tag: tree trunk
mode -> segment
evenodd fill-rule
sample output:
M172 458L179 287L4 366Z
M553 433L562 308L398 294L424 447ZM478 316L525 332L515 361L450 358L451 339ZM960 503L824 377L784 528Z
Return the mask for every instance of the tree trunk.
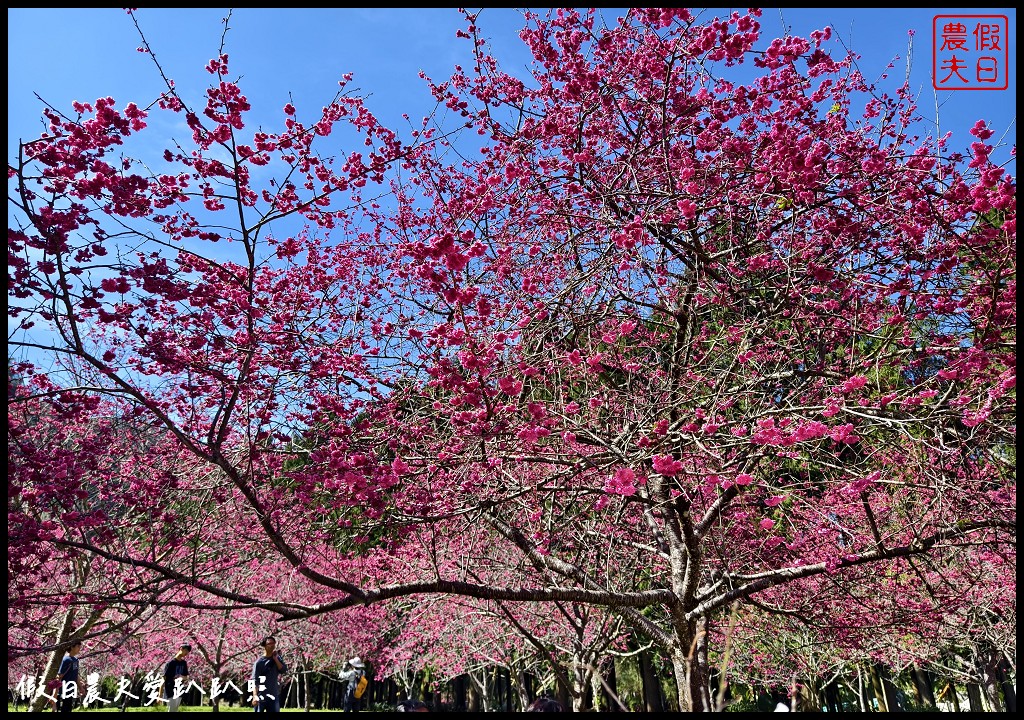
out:
M504 684L504 702L502 707L505 712L511 712L515 711L513 700L512 675L510 669L503 669L505 670L501 673Z
M960 704L957 690L956 686L954 682L950 681L949 686L951 690L951 701L953 705L955 712L958 713L962 712Z
M516 676L515 688L519 702L519 706L524 712L532 700L531 695L531 689L532 683L523 671L517 671ZM511 683L511 671L509 671L509 677Z
M859 663L857 666L857 681L858 679L857 694L861 712L872 712L874 708L870 700L867 683L864 676L864 669Z
M1007 713L1016 713L1016 695L1014 685L1010 677L1010 666L1006 659L1002 658L996 668L997 677L1003 692L1004 703Z
M840 699L838 681L834 680L823 688L824 699L829 711L837 713L842 711L842 708Z
M711 704L708 684L707 643L705 631L706 621L702 619L698 622L691 622L684 628L682 633L677 632L681 641L677 647L672 649L671 658L676 681L679 706L680 712L711 712Z
M806 683L799 688L800 703L802 711L807 712L818 712L822 710L824 703L823 703L818 681L814 678L809 677Z
M570 677L571 669L563 668L561 673L556 673L555 684L555 691L556 699L561 703L564 708L569 709L573 708L573 699L571 689L566 683L564 679Z
M969 683L966 685L967 689L967 693L971 712L986 712L986 709L982 694L981 687L977 684L973 683Z
M891 679L891 674L888 668L884 666L880 666L878 670L886 700L886 706L890 712L903 712L905 711L896 688Z
M586 712L596 710L592 688L588 675L586 684L575 704L574 712Z
M868 671L875 697L878 711L883 712L889 712L889 708L887 702L885 693L876 666L873 664L869 666Z
M280 708L282 711L286 708L289 701L292 695L292 692L295 688L296 683L293 680L287 683L287 689L285 690L284 697L280 701ZM298 707L298 703L296 701L296 707Z
M927 708L935 708L936 706L934 694L932 686L932 679L930 673L915 664L913 667L912 674L917 701L919 706Z
M468 691L468 710L471 712L483 712L486 708L486 673L481 671L481 676L482 680L477 680L475 676L471 673L469 675L470 685Z
M1001 657L995 653L991 653L979 660L978 667L982 679L981 686L991 712L1005 711L1000 695L998 675L998 667Z
M602 686L601 679L601 674L599 668L594 668L591 672L589 677L590 685L590 695L592 698L592 704L593 710L600 712L606 709L603 705L602 701L605 697Z
M655 673L652 660L652 653L648 650L643 650L638 655L639 669L643 692L645 712L661 712L665 710L660 680Z
M602 695L605 701L606 709L613 712L624 712L628 711L620 699L618 690L615 658L612 656L607 656L601 664L603 680L603 690Z
M453 682L454 705L456 710L465 711L467 704L467 686L468 682L465 674L455 678Z
M310 681L311 677L309 672L304 672L302 676L304 696L304 708L307 713L312 711L312 694L310 691Z
M572 706L573 712L585 712L594 708L595 699L591 683L592 671L585 658L577 655L573 657L569 678L573 682L576 693L573 697Z
M62 622L54 641L56 648L51 652L43 673L41 681L44 685L56 677L69 639L72 635L74 623L74 608L68 608L65 612ZM50 701L42 694L31 701L30 712L37 712L42 711L44 704Z

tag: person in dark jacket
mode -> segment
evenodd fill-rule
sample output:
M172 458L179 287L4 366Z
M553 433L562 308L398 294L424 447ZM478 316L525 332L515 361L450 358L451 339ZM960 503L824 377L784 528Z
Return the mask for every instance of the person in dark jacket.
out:
M267 636L263 641L264 654L254 662L252 677L253 692L252 703L255 707L256 712L279 712L281 696L280 675L287 672L287 668L276 646L276 639L272 636Z
M189 671L186 659L191 650L191 645L187 644L180 645L176 654L166 665L164 669L164 678L162 696L167 702L169 712L178 712L189 677Z
M70 712L73 708L74 702L80 695L82 689L78 656L82 648L82 641L76 640L68 649L59 667L57 678L58 682L57 691L57 700L55 710L59 712Z

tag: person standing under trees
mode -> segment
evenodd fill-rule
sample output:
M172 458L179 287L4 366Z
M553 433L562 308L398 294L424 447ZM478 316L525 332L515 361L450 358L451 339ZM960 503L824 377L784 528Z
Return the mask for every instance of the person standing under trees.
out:
M72 711L74 703L81 691L81 683L79 679L79 664L78 655L82 648L82 641L76 640L68 649L59 667L57 678L58 682L57 691L57 700L54 711L61 712L68 712Z
M276 639L272 636L267 636L263 641L264 655L255 661L252 676L252 703L255 707L256 712L280 712L280 675L287 672L287 668L276 648Z
M188 666L185 659L191 650L191 645L182 643L174 657L165 665L163 686L161 695L167 702L169 712L177 712L180 706L189 674Z
M347 681L348 685L345 693L344 708L344 712L359 712L361 704L361 697L356 697L356 690L360 681L365 675L365 666L359 657L355 656L346 662L347 668L342 671L339 675L339 679L343 681Z

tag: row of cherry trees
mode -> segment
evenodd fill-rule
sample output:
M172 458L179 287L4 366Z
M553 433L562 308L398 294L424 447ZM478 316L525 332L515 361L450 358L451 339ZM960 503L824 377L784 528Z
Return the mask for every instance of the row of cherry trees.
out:
M237 702L228 681L243 694L263 633L275 631L289 665L288 699L292 707L339 707L341 688L335 676L344 659L358 652L369 660L375 685L369 701L392 705L400 697L418 697L443 707L483 710L521 709L540 693L552 694L577 711L593 708L658 711L675 707L670 661L661 651L629 631L615 615L581 606L552 609L550 604L508 606L440 596L431 601L386 603L356 615L320 616L277 627L269 613L251 610L214 612L166 608L131 626L131 633L103 628L77 633L87 638L82 668L106 681L98 703L154 704L160 670L180 641L192 643L191 676L200 689L189 693L189 704ZM914 622L880 614L856 636L848 631L841 640L812 622L737 607L725 625L715 628L710 660L714 709L771 709L780 699L802 710L899 710L934 707L1014 711L1013 657L1004 650L1013 646L1013 627L993 621L996 613L977 602L971 614L990 618L985 626L966 617L947 618L941 636L927 638L927 631L905 632ZM14 627L9 646L19 652L8 670L16 694L33 692L26 678L47 677L46 657L36 646L56 638L59 628L40 623L35 628Z
M199 104L172 83L153 103L80 102L68 114L48 107L46 135L23 143L9 165L9 570L16 656L46 647L30 634L57 617L51 649L73 636L134 632L168 613L250 647L268 615L325 633L337 642L302 642L319 664L372 645L389 673L400 673L423 649L451 677L472 657L494 665L506 638L541 662L578 708L607 654L648 646L668 660L678 708L713 710L719 664L742 654L752 675L774 681L790 671L787 654L756 640L797 619L850 662L893 647L895 665L938 657L968 627L994 628L990 652L1015 654L1015 364L1015 179L993 160L992 129L979 119L967 154L923 136L910 87L875 88L824 31L762 42L756 11L698 24L685 9L633 9L615 27L598 26L596 15L561 9L542 17L527 12L522 37L535 59L528 75L509 75L489 53L472 14L464 15L474 66L430 85L439 107L420 125L401 132L382 126L343 78L336 99L310 118L287 104L276 131L250 128L250 107L222 49L207 67L213 81ZM144 154L151 112L180 118L190 130L154 158ZM202 656L215 671L238 654L211 641Z

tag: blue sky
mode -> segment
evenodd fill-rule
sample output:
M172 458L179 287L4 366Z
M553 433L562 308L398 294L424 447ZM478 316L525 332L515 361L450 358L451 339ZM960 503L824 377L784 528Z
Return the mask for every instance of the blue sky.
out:
M397 125L404 111L414 119L429 114L434 104L417 74L421 69L436 79L446 78L455 63L468 64L469 43L454 36L463 23L460 14L452 8L257 9L234 9L226 42L232 73L243 75L242 87L255 108L268 110L275 119L289 98L312 115L330 100L342 73L351 72L356 76L351 86L371 94L368 105L387 124ZM921 111L934 117L937 102L942 130L965 130L979 118L985 119L1012 144L1016 139L1016 13L1012 8L928 8L922 9L764 8L761 23L766 40L782 34L784 27L801 36L830 24L842 42L862 55L860 66L866 77L877 78L894 57L900 57L889 77L900 78L904 72L909 28L915 30L911 83L921 91ZM124 10L109 8L8 8L8 148L12 158L19 138L33 139L41 130L38 95L61 110L68 110L72 100L92 101L101 96L113 96L119 108L131 100L141 105L153 99L162 87L148 56L135 51L141 42L130 17ZM931 85L932 20L936 14L1001 14L1009 17L1009 90L933 92ZM166 73L190 96L203 91L210 76L202 68L218 52L226 9L152 9L142 8L136 15ZM520 13L510 8L488 8L481 13L478 24L507 68L524 68L530 59L516 35L522 24ZM722 8L703 11L706 18L729 13ZM604 9L610 22L622 11Z

